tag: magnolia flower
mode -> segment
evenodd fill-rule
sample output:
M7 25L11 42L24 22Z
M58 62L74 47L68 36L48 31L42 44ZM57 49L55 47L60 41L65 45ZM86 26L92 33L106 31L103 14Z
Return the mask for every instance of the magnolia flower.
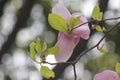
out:
M55 60L56 58L57 62L65 62L69 59L72 54L73 50L78 43L80 39L80 38L87 39L89 38L90 30L88 26L88 24L84 24L86 25L83 25L73 30L72 30L71 34L69 34L66 32L59 32L58 36L58 40L56 44L59 48L59 50L57 54L55 56ZM52 9L52 13L56 14L60 16L65 19L67 25L69 20L71 17L77 18L75 17L80 17L80 21L77 26L88 21L87 20L81 13L76 13L70 14L70 13L67 8L62 5L61 3L57 3ZM70 27L68 24L68 28Z
M116 72L110 70L106 70L102 72L97 74L94 76L94 80L120 80L120 78Z

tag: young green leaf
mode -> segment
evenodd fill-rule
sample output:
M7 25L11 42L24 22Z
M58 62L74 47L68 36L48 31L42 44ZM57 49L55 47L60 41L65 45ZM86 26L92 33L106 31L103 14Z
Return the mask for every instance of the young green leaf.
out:
M103 27L103 31L106 32L107 31L105 27Z
M103 32L103 29L98 25L94 28L99 32Z
M54 78L55 77L55 73L46 66L41 66L40 71L42 75L43 76L48 79L50 78Z
M35 42L31 42L33 43L30 43L29 47L30 45L30 57L34 60L36 60L35 47L36 43L35 45Z
M67 30L67 25L65 20L60 16L56 14L49 14L48 19L48 21L52 28L53 28L59 31L66 32Z
M117 63L115 67L115 69L120 78L120 63Z
M104 43L100 48L98 45L97 49L102 53L108 53L108 51L105 47L104 49Z
M102 48L98 50L102 53L108 53L108 50L104 48Z
M42 48L42 54L47 48L47 43L44 42Z
M74 18L75 17L71 17L69 20L69 24L71 28L72 28L79 24L80 20L80 17Z
M47 53L49 54L53 54L53 55L57 53L59 49L59 47L57 46L53 46L55 47L48 48Z
M103 15L103 13L101 11L98 16L98 19L102 19Z
M37 38L36 42L36 46L35 46L37 53L39 53L40 56L42 53L41 47L40 38Z
M92 14L92 18L95 19L102 19L103 13L102 15L102 11L101 13L100 10L99 5L96 5L93 10Z

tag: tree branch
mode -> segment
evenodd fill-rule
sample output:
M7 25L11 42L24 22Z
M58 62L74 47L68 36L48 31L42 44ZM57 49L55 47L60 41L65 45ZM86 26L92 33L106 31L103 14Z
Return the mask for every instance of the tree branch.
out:
M73 68L74 74L74 80L77 80L77 76L76 71L75 64L73 64Z
M86 50L77 57L75 61L73 61L73 63L77 63L78 60L84 55L91 50L98 46L99 46L99 45L108 34L116 28L117 28L118 25L120 25L120 22L117 23L117 24L107 31L107 32L100 40L97 44L90 48Z
M120 19L120 15L119 17L111 18L99 20L92 20L81 24L71 29L72 30L73 30L81 26L89 23L94 24L98 24L105 21L114 20Z

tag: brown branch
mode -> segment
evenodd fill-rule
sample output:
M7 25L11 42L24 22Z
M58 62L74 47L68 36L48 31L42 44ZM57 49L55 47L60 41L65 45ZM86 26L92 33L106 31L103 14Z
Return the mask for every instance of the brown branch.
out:
M101 20L104 21L115 20L120 19L120 15L119 17L111 18Z
M93 19L92 21L86 22L79 25L71 29L71 31L83 25L87 24L91 22L93 22Z
M108 34L116 28L117 28L118 25L120 25L120 22L117 23L117 24L107 31L107 32L100 40L97 44L90 48L86 50L77 57L75 61L73 61L73 63L77 63L78 60L84 55L91 50L98 46L99 46L99 45Z
M81 24L77 26L72 29L71 30L71 31L79 27L81 27L81 26L89 23L94 24L99 24L101 22L107 21L120 19L120 15L119 17L111 18L99 20L92 20Z
M77 80L77 75L76 71L75 64L71 64L73 65L74 76L74 80Z

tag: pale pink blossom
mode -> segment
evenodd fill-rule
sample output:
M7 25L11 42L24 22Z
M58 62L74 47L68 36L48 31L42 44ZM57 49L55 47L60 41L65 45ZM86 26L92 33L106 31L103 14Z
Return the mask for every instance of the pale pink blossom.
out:
M72 54L73 50L80 40L80 38L87 39L89 38L90 30L88 26L88 24L87 24L80 26L80 27L73 30L71 34L69 34L66 32L59 32L58 37L57 43L56 44L59 48L59 50L57 54L56 53L55 57L58 63L59 62L65 62L69 59ZM75 13L71 14L66 7L64 7L61 3L57 3L52 9L52 13L56 14L60 16L66 20L66 24L68 24L69 19L72 17L80 17L80 21L78 25L75 26L77 26L83 23L87 22L87 20L82 14L78 12L79 13Z
M94 80L120 80L120 78L117 73L111 70L106 70L104 71L99 73L94 76Z

